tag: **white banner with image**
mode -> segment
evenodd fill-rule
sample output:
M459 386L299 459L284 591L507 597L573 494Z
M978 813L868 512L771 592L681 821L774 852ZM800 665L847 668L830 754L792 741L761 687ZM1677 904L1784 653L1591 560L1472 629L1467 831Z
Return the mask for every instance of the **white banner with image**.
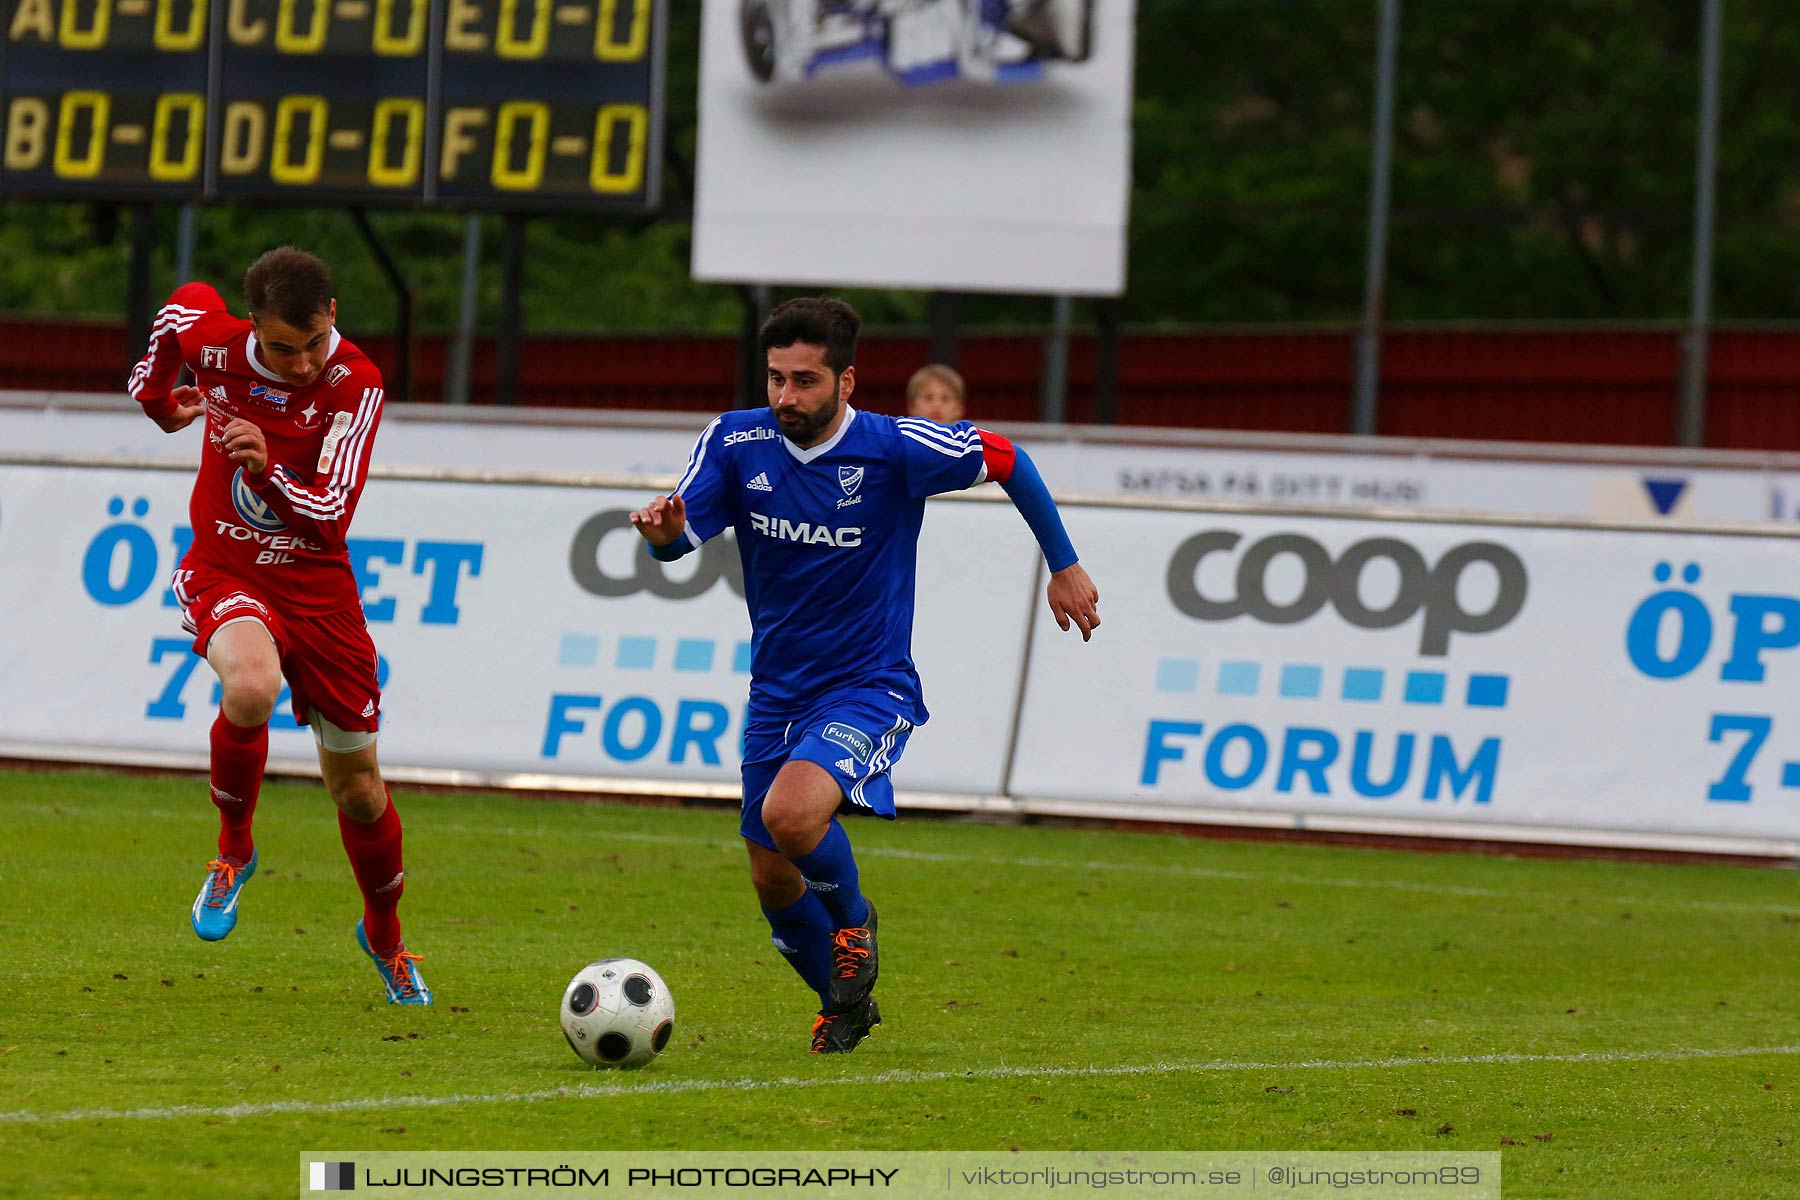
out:
M1124 290L1135 6L1133 0L706 0L702 7L700 116L692 270L696 279L1115 296Z

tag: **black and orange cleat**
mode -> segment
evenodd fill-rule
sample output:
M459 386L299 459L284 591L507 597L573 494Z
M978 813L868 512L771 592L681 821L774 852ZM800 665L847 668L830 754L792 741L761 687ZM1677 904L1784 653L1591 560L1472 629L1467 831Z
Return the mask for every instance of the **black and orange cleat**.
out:
M831 1010L840 1013L848 1013L869 997L878 976L878 959L876 938L877 918L875 908L871 902L864 926L839 929L834 933L832 955L832 977L830 983Z
M869 996L850 1010L822 1012L813 1022L811 1054L846 1054L853 1051L882 1020L875 1000Z

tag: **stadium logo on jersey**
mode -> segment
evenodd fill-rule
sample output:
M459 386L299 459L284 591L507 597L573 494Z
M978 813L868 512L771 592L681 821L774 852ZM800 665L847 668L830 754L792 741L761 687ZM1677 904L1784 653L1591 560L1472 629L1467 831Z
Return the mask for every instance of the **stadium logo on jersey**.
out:
M758 427L750 429L731 433L723 439L723 445L728 447L741 442L776 439L780 436L774 429L766 427Z
M746 484L746 489L772 493L773 489L765 471L755 477Z
M239 516L254 530L267 533L279 532L287 528L282 519L248 484L244 476L244 470L240 466L233 478L231 489L232 502Z
M343 364L334 365L327 373L325 380L327 386L336 386L351 374L351 368Z
M752 530L773 538L802 543L848 548L862 546L863 527L846 527L834 529L825 525L791 521L784 518L777 519L761 513L751 513Z
M859 729L840 722L831 722L825 726L820 735L823 739L840 745L849 750L857 761L867 761L874 747L874 739Z
M227 347L205 346L202 351L201 362L202 369L215 369L222 370L226 368L228 355Z
M865 468L860 466L856 467L840 466L837 469L839 482L846 496L854 496L863 480L865 473Z
M284 409L291 394L263 385L257 385L250 388L248 393L251 399L272 408Z

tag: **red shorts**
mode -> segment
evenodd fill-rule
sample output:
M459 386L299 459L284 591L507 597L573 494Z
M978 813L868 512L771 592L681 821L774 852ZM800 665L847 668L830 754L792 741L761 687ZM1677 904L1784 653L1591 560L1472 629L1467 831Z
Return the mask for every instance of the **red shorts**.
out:
M319 615L286 615L253 588L222 574L178 570L174 589L184 608L184 627L196 634L193 651L205 658L210 640L219 629L238 620L254 620L267 629L276 647L282 673L290 687L296 724L308 725L314 708L343 731L372 732L379 730L380 692L377 680L377 654L360 608Z

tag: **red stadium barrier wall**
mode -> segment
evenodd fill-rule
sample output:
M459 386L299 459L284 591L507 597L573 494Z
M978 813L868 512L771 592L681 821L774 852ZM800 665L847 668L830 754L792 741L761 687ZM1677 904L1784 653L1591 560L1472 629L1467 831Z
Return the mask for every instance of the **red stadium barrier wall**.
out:
M1672 444L1680 363L1678 331L1667 328L1405 328L1391 330L1383 340L1381 434L1395 436L1656 446ZM1127 425L1333 434L1345 432L1354 362L1351 330L1274 328L1125 334L1121 339L1116 390L1117 422ZM738 349L731 336L529 336L521 345L519 399L524 405L713 412L732 403ZM1711 340L1708 447L1800 451L1800 330L1759 329L1718 331ZM119 324L0 318L0 389L108 392L118 390L136 353ZM961 366L971 388L971 413L984 420L1036 419L1043 345L1033 334L976 334L961 341ZM864 337L858 368L861 404L888 413L900 410L905 381L930 352L925 337L876 333ZM1098 356L1092 335L1071 341L1069 421L1093 423ZM411 400L429 403L442 400L449 339L436 333L415 339ZM477 403L492 402L496 372L495 343L484 338L475 351L470 389ZM357 338L392 379L395 349L391 337Z

